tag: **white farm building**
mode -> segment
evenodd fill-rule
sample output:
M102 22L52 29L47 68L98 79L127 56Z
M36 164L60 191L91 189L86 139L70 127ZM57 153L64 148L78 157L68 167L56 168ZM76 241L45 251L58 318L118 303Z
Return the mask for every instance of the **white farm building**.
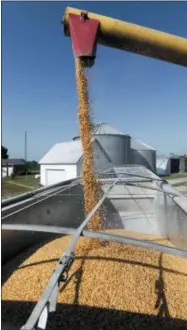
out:
M20 170L20 172L22 168L24 173L25 169L26 161L23 159L16 159L10 158L12 159L2 159L1 168L1 177L10 177L13 173L16 166L19 166Z
M143 165L154 173L156 172L156 150L139 140L136 140L129 135L119 131L105 123L95 125L93 133L93 140L92 140L94 152L94 165L96 171L103 170L114 166L133 165ZM40 161L40 183L42 186L46 186L81 176L83 155L80 137L76 136L73 141L60 143L55 144Z
M82 170L83 154L81 142L80 140L67 142L58 143L53 146L39 162L40 166L40 184L43 186L48 186L60 182L81 176ZM109 157L104 150L97 139L93 138L92 140L94 153L94 168L96 171L112 167L112 164Z

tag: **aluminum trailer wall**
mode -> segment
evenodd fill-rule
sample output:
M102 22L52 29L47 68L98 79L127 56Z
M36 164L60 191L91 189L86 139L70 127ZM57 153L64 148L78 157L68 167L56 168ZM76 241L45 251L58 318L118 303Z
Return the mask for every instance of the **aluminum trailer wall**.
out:
M187 199L179 194L179 196L176 204L170 197L165 198L163 193L157 191L158 187L156 183L153 185L150 181L150 187L147 183L147 188L130 187L121 183L113 187L104 204L107 210L107 213L104 222L104 229L125 229L147 234L153 234L162 235L169 238L178 247L187 249ZM2 224L28 224L70 227L77 228L82 222L84 218L82 186L78 184L52 195L48 190L44 195L36 196L2 208ZM2 230L2 263L5 263L27 247L53 237L53 235L49 234ZM108 184L106 181L103 186L103 192L107 189ZM172 193L174 190L167 185Z

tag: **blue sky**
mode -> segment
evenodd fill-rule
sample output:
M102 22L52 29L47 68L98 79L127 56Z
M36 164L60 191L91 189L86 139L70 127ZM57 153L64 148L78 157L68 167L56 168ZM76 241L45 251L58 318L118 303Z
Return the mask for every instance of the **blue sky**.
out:
M74 66L74 61L70 39L64 36L61 24L61 18L66 6L79 8L182 36L187 38L187 2L68 2L2 2L2 142L9 150L10 157L24 157L24 131L28 130L28 159L34 159L39 160L54 143L70 140L78 132L77 109L77 101ZM140 139L156 148L161 153L167 153L172 152L187 153L187 73L186 68L137 55L99 46L95 65L89 73L91 96L94 117L96 122L104 121L118 129Z

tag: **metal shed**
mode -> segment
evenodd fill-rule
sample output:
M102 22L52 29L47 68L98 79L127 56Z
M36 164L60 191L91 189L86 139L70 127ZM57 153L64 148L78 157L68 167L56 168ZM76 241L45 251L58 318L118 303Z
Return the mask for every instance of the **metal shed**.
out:
M129 163L130 155L130 143L131 137L127 134L125 134L117 130L109 125L105 123L100 123L95 125L93 133L93 136L97 138L101 145L108 155L110 159L113 164L118 166L127 164ZM80 139L80 136L77 136L72 139L76 140Z
M156 160L156 169L157 175L161 176L165 176L170 175L171 171L171 168L170 157L159 155L157 155Z
M43 186L48 186L56 183L75 178L81 175L82 169L82 162L83 154L81 142L80 140L67 142L58 143L53 146L39 162L40 166L40 184ZM105 169L111 166L111 162L108 156L105 151L100 144L98 140L93 138L92 142L94 151L94 166L95 170L100 170Z
M15 166L23 166L23 169L26 164L26 161L23 159L16 159L10 158L8 159L2 159L1 170L1 175L2 177L11 176L14 171Z
M182 173L186 172L185 156L179 156L175 155L171 154L173 155L167 156L157 155L156 160L156 170L158 175L166 176L175 173Z

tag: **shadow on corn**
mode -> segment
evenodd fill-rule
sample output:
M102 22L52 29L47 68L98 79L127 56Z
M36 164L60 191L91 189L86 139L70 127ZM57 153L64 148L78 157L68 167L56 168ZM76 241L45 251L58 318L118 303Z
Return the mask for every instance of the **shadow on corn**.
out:
M164 289L163 273L164 271L187 276L186 274L178 272L162 267L162 254L160 254L158 266L148 264L140 262L128 260L111 258L88 256L80 257L75 258L80 261L80 266L78 270L71 275L61 289L61 291L73 280L75 280L75 294L73 304L58 304L56 313L50 315L47 329L57 329L69 330L73 329L82 330L98 330L111 330L115 329L122 330L152 330L156 329L165 330L183 330L187 329L186 321L169 317L169 313L165 296ZM110 261L130 264L157 269L159 272L159 277L155 284L157 299L155 308L159 309L158 315L150 315L131 312L121 311L113 309L98 308L79 305L79 295L84 265L87 260ZM35 305L35 302L9 301L2 301L2 322L10 322L16 326L15 330L20 328L27 320ZM43 261L39 263L32 263L31 267L45 262ZM7 326L5 329L2 325L2 330L13 330ZM52 259L51 262L59 260L57 259ZM25 265L20 268L28 267Z
M155 305L155 309L158 309L158 316L161 316L170 317L167 301L165 293L165 289L164 284L163 274L164 270L162 266L162 262L163 254L161 253L159 257L159 277L155 284L155 292L157 296L157 300Z
M84 262L87 260L97 260L97 262L102 261L106 261L106 262L110 261L114 262L121 263L146 267L157 270L159 269L159 266L157 266L150 264L137 261L114 258L103 257L93 256L88 256L84 257L80 256L81 257L77 256L76 258L75 256L75 260L83 260ZM53 258L55 259L46 260L48 261L45 260L27 265L20 266L19 269L26 268L34 267L35 266L44 264L52 262L58 262L59 260L59 258ZM187 274L164 267L162 267L162 271L170 273L187 277ZM72 278L79 270L78 271L72 274L71 277Z
M132 261L122 259L122 260L118 259L101 257L78 257L75 259L82 259L79 269L70 276L67 281L63 286L60 291L62 292L69 283L74 279L75 279L75 291L74 304L78 304L79 302L79 292L81 284L83 272L83 268L86 261L87 260L95 260L110 261L122 263L127 263L133 265L141 266L159 270L159 277L157 281L156 279L155 286L155 292L157 296L157 299L155 305L155 309L158 310L158 317L163 317L170 318L170 314L169 312L168 305L166 297L165 290L163 275L164 272L167 272L178 275L187 276L187 274L186 274L162 267L162 262L163 254L161 253L159 257L159 265L157 266L152 265L143 263L142 262Z
M104 330L111 330L115 329L122 330L166 330L183 330L187 329L186 321L164 317L130 312L120 311L113 309L108 309L84 306L64 304L58 304L56 313L49 316L47 330L57 329L70 330L97 330L95 329ZM2 330L13 330L7 326L3 326L4 323L10 323L15 326L15 330L20 328L27 320L35 305L35 302L11 301L2 301Z
M68 279L65 284L64 284L60 290L61 293L69 283L74 279L75 281L75 294L73 303L76 305L79 303L79 295L80 287L82 279L83 272L83 268L86 260L84 258L81 262L80 266L77 271L72 274Z

